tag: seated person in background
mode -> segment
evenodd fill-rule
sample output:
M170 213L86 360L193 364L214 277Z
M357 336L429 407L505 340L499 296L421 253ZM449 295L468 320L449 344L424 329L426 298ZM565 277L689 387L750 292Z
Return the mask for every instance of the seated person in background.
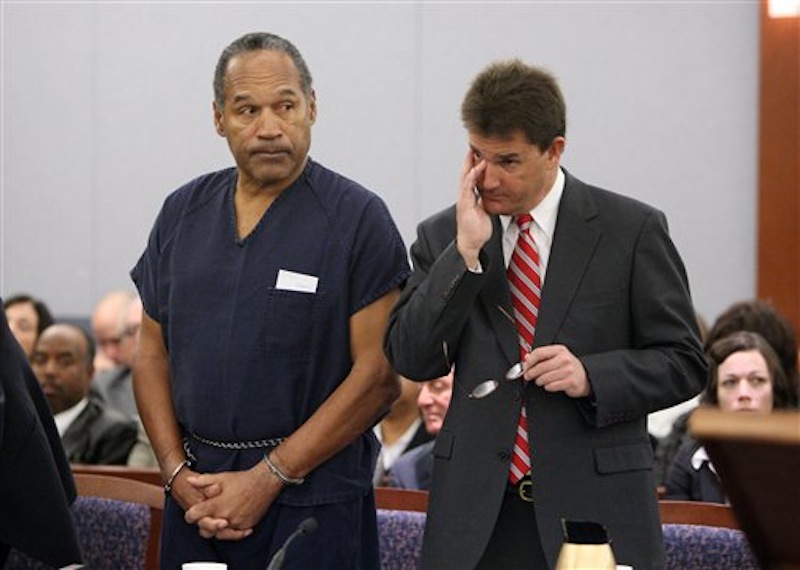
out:
M431 440L432 436L426 431L417 406L417 399L420 389L420 384L399 376L401 385L401 396L392 404L389 413L372 429L381 444L381 448L377 461L373 481L373 486L385 486L389 485L388 474L394 462L401 454Z
M431 441L425 444L406 452L397 459L389 473L389 486L408 489L429 490L434 463L433 452L435 441ZM435 437L439 432L442 426L450 403L453 386L454 372L452 368L448 375L422 383L417 402L422 414L424 425L427 432L431 437Z
M132 386L132 366L138 343L138 333L141 322L142 304L138 296L130 293L125 301L117 307L116 319L111 320L117 324L113 329L97 328L95 335L98 340L98 346L102 346L113 363L113 368L98 372L94 377L93 386L107 405L133 418L139 418Z
M69 462L73 463L125 465L137 438L137 422L109 408L90 391L95 350L92 338L85 330L73 324L56 324L45 329L37 341L31 360L33 370L49 404Z
M790 321L767 301L755 299L735 303L726 309L716 320L704 340L705 351L719 340L739 331L748 331L758 333L773 349L790 384L796 381L798 375L797 364L797 343L794 331ZM675 419L668 435L661 438L657 445L654 472L657 485L663 485L667 470L681 445L686 439L688 420L693 408ZM797 405L797 387L789 394L792 407Z
M134 292L126 290L112 290L102 297L95 306L91 318L91 328L97 347L94 364L96 374L123 366L130 359L125 357L125 352L132 352L128 335L124 335L124 317L126 309L132 300L137 296Z
M21 346L26 356L30 358L36 341L41 332L54 322L51 312L45 303L27 294L21 293L5 299L3 305L10 330Z
M140 420L132 386L132 367L138 344L139 331L142 317L142 302L136 293L118 291L107 295L95 311L92 322L95 334L107 351L112 367L101 371L97 371L92 382L93 389L108 406L137 421L139 428L138 440L129 458L128 465L134 467L157 467L157 462L151 445Z
M755 300L738 302L729 307L715 322L705 342L705 348L707 353L710 346L720 339L738 331L747 331L756 332L768 342L777 356L787 378L794 387L790 395L792 405L796 406L800 395L800 378L798 374L798 344L794 329L789 319L766 300L756 299Z
M787 378L772 347L757 333L744 331L733 334L714 343L709 350L709 381L701 397L701 404L719 407L724 412L769 414L775 409L791 408L793 386ZM665 499L670 499L725 503L726 498L720 482L704 448L692 438L688 438L681 446L667 472Z

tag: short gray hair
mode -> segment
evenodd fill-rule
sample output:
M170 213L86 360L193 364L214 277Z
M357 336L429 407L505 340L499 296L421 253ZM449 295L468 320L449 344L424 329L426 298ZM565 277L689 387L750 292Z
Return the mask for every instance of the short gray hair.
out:
M215 102L220 109L224 106L225 76L229 62L235 56L243 53L261 50L278 51L286 54L291 58L300 76L301 87L304 95L309 96L312 90L312 76L299 50L289 41L274 34L263 32L253 32L245 35L234 41L223 50L216 66L213 84Z

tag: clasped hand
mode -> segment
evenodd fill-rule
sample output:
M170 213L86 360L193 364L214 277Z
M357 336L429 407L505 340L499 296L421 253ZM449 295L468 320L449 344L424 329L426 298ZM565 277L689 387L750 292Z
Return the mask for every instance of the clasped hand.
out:
M574 398L586 397L590 395L591 388L586 371L581 362L565 345L548 345L536 348L525 356L522 362L524 370L523 378L527 381L532 381L549 392L563 392Z
M262 470L258 470L259 464L250 470L209 474L199 474L188 469L177 477L171 494L185 511L184 519L189 524L197 524L201 537L235 541L244 539L252 534L253 528L263 517L280 492L282 484ZM261 492L253 493L254 488Z

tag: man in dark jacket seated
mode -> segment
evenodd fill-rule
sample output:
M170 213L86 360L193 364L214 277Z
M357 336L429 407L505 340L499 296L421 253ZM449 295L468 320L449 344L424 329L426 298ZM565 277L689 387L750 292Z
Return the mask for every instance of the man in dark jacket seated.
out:
M108 407L89 391L94 371L93 364L95 345L89 334L80 327L70 324L56 324L45 329L37 341L31 360L33 370L49 404L68 459L72 463L125 465L137 438L137 425L135 421Z

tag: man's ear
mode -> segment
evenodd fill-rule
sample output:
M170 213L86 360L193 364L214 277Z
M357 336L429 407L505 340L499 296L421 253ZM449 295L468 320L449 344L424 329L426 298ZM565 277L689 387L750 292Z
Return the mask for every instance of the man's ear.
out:
M560 159L564 151L566 143L565 137L561 136L556 136L553 140L550 146L547 151L548 159L554 166L558 166Z
M219 109L216 102L212 102L213 115L213 119L216 132L221 136L225 138L225 133L224 124L222 118L222 109Z
M313 125L315 122L317 114L317 108L316 95L314 90L312 89L308 97L309 111L310 119L310 123Z

